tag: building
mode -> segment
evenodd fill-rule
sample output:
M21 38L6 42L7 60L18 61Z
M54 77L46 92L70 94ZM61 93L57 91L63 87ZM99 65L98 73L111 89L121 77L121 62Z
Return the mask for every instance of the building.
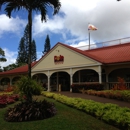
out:
M34 63L32 63L32 78L36 79L43 84L46 84L47 86L48 91L59 90L59 88L63 91L71 91L71 87L69 87L73 84L90 83L104 83L105 87L105 89L110 89L110 88L113 84L117 82L117 77L121 77L125 79L127 86L130 87L130 43L127 43L110 46L104 47L88 50L81 50L67 45L62 43L58 43L47 53L38 61ZM22 75L27 75L28 71L28 65L26 65L9 71L3 72L0 73L0 80L1 88L5 88L4 87L3 85L7 86L7 83L11 85Z

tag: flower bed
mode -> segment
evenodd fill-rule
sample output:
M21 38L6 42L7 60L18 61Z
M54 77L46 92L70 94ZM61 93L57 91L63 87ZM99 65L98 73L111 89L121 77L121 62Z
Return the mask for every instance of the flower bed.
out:
M115 99L125 101L130 102L130 90L108 90L100 91L88 90L83 92L86 94L93 95L107 98Z
M103 90L104 86L103 84L95 83L91 84L73 84L71 85L72 91L73 92L77 92L75 93L80 92L82 91L80 90L91 90L89 89L94 90L100 91L98 90Z
M8 95L2 94L4 95L0 95L0 108L3 108L7 106L7 104L11 104L19 100L19 96L17 95Z

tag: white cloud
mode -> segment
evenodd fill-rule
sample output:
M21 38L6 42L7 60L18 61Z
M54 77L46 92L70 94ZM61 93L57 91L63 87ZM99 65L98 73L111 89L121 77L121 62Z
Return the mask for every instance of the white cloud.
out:
M0 62L0 66L3 67L5 67L9 65L10 64L16 63L16 59L17 59L18 52L14 52L6 48L3 49L5 53L5 56L7 60L6 62ZM37 60L39 60L42 56L43 55L42 52L37 52Z
M43 53L41 52L37 52L37 60L39 60L43 55Z
M67 10L66 12L63 7L62 11L65 11L66 14L65 21L65 29L66 27L69 31L70 29L71 34L78 37L82 37L83 39L88 38L88 30L87 32L88 23L91 23L95 25L98 29L98 30L91 33L91 39L97 41L101 41L112 40L116 38L120 38L123 37L128 36L130 28L129 24L130 22L130 10L129 5L130 7L130 1L120 2L120 3L116 1L110 0L109 1L99 0L98 1L92 0L90 4L89 2L91 1L81 0L80 1L76 1L72 3L70 2L71 3L67 2L71 5L67 6L67 4L65 9ZM80 3L86 5L86 9L82 10L81 7ZM94 5L92 9L88 10L89 9L89 5L93 3L93 5ZM66 2L64 0L62 1ZM75 6L75 8L72 7Z
M47 22L41 22L41 16L39 15L35 15L33 23L33 31L34 35L39 35L40 33L40 35L46 32L47 31L49 31L55 33L59 33L61 29L62 30L64 28L64 24L62 20L64 20L59 16L58 15L53 17L53 19L49 19L49 16Z
M93 9L96 5L99 0L90 0L92 1L88 0L82 0L78 1L74 0L61 0L62 7L61 8L62 11L68 14L68 12L69 14L71 9L72 12L72 9L74 13L76 10L79 11L84 11L82 12ZM69 8L70 10L68 10Z
M5 14L1 14L0 17L0 36L7 32L12 32L16 34L20 34L21 30L23 30L24 25L25 27L26 21L21 19L18 17L14 18L12 17L9 19Z
M88 39L88 22L94 25L99 29L96 31L94 31L90 33L91 44L94 44L94 48L95 47L99 45L95 45L96 42L101 42L113 40L120 38L129 37L130 31L130 0L123 0L119 2L115 0L82 0L78 1L74 0L60 0L62 5L60 11L60 13L52 17L48 16L48 20L45 24L45 22L41 23L41 16L39 15L35 15L33 21L33 35L39 37L39 38L45 36L49 31L49 35L51 32L51 36L56 34L60 34L63 36L56 40L63 39L64 39L63 42L70 45L79 47L80 46L87 46L89 42ZM24 30L27 20L26 21L18 17L9 19L6 15L2 14L0 16L0 36L7 32L12 32L16 34ZM10 56L11 63L14 62L13 57L16 57L12 55L12 61ZM42 54L38 53L38 54L39 59ZM112 44L114 43L109 43Z
M91 44L89 46L89 41L87 40L83 41L82 41L76 44L77 43L70 44L70 46L83 50L89 50L89 48L91 49L94 48L92 49L99 47L92 41L90 41Z
M16 62L17 54L17 52L15 52L11 51L6 48L3 49L5 53L5 56L7 60L6 62L0 62L0 66L2 67L9 66L7 65L12 64Z
M78 1L74 0L61 0L61 4L62 4L60 12L61 12L65 15L57 15L51 19L49 17L47 23L41 23L40 18L40 16L35 16L34 20L35 24L34 27L34 31L35 35L43 35L43 32L48 31L55 33L63 34L63 38L65 39L67 44L69 43L67 42L75 39L75 43L80 42L81 42L88 39L88 23L95 25L98 29L97 31L91 32L91 40L94 41L103 42L109 40L115 40L113 39L128 37L129 35L130 25L129 27L130 21L130 2L129 0L117 2L116 0L88 0L82 0ZM68 33L71 36L67 37Z
M129 35L130 25L129 27L130 19L130 10L129 5L130 7L130 1L128 0L123 0L119 2L115 0L84 0L77 1L75 0L60 0L62 5L60 11L60 13L51 18L48 15L48 20L45 24L45 22L41 23L41 17L40 15L36 15L34 16L33 25L33 35L36 36L42 36L49 31L53 34L62 34L62 38L66 40L65 43L66 43L71 40L75 39L75 43L89 39L88 38L88 23L91 23L95 25L98 29L97 31L91 33L91 40L94 41L102 41L111 40L124 37L128 37ZM17 33L17 34L22 30L23 30L27 21L23 20L18 17L9 19L5 14L1 14L3 15L0 15L0 35L1 35L5 32L10 32ZM68 36L69 33L69 38Z

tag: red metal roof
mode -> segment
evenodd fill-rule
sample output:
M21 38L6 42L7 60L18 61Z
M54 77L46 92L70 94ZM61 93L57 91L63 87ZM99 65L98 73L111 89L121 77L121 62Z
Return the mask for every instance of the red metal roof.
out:
M28 65L25 65L8 71L2 72L0 73L0 77L2 75L6 75L17 74L21 74L25 73L23 74L28 73ZM31 64L31 67L33 67L37 62L38 61L34 62Z
M84 51L70 46L59 42L60 43L58 43L47 53L52 52L50 51L54 49L53 48L59 44L64 46L83 55L85 56L93 59L104 64L119 63L126 62L130 62L130 43L128 43L117 45L106 47L100 48L89 50ZM9 74L7 75L16 74L21 74L25 73L24 74L28 72L28 65L24 65L24 66L19 67L12 70L7 71L5 72L1 72L0 75L5 75ZM32 62L32 67L43 58L46 54L40 59L40 60L33 63Z
M90 54L90 55L102 63L109 64L115 63L130 62L130 43L126 43L124 44L116 45L102 48L90 50L87 50L86 53Z

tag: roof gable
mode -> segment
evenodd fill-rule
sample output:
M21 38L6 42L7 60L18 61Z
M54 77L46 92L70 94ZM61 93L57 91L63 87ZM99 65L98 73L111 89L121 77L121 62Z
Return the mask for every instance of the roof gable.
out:
M99 66L99 62L95 60L90 57L86 56L86 54L82 51L78 49L71 47L61 43L57 43L48 53L43 56L40 60L32 69L32 71L49 70L53 68L53 69L62 68L73 66L85 66L89 65L87 66L98 64ZM56 57L62 57L64 58L63 62L57 62L53 59Z

